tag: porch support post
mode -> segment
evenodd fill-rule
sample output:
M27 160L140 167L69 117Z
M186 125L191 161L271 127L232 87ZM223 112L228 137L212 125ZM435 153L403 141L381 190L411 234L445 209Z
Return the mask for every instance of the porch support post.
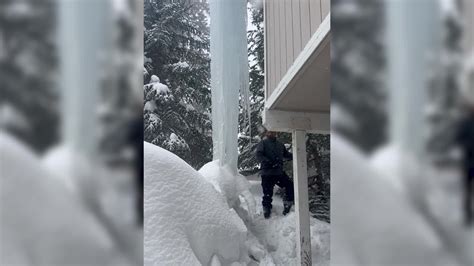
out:
M299 239L297 241L297 259L298 265L312 265L311 258L311 249L310 226L308 195L308 183L307 164L306 141L306 131L302 130L293 130L293 142L292 146L293 152L293 164L294 180L295 200L296 218L297 216L296 232Z

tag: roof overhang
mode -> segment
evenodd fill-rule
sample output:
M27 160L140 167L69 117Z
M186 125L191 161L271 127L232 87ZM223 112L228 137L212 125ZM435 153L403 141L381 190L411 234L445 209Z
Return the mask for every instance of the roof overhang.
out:
M328 15L317 30L281 80L273 92L266 97L264 116L264 125L270 129L280 131L290 131L297 128L322 133L329 133L330 129L330 122L329 118L330 108L330 40L331 36L330 27L330 15Z

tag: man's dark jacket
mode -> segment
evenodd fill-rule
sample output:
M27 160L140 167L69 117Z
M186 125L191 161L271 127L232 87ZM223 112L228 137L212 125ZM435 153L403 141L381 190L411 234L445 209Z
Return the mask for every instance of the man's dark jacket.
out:
M276 140L276 138L264 138L258 145L256 151L256 159L260 162L261 166L260 168L262 176L279 175L283 175L283 163L285 159L290 160L292 159L292 154L288 152L284 145Z
M457 137L457 142L461 147L464 153L464 166L472 169L474 166L474 112L467 117L461 121Z

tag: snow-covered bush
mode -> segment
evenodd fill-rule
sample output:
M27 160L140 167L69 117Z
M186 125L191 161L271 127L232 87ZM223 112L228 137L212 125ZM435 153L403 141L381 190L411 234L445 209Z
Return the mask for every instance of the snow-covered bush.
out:
M209 265L211 259L215 263L219 262L223 265L228 265L234 262L244 262L248 260L245 242L247 235L247 228L234 210L230 209L225 198L198 172L177 156L157 146L144 142L144 151L145 182L144 187L145 196L144 203L145 213L144 236L144 252L146 265Z

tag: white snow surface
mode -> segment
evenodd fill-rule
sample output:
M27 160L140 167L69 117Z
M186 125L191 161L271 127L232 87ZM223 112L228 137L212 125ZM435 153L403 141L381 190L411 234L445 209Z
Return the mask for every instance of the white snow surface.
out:
M144 106L144 111L154 112L157 108L157 106L155 102L156 101L147 101Z
M296 234L296 218L294 210L285 216L282 215L283 207L283 200L274 194L272 205L273 205L272 212L270 219L264 219L263 215L261 202L263 194L260 181L250 181L252 194L257 202L256 214L253 219L247 222L248 230L255 236L250 236L249 238L255 237L263 248L264 255L258 265L264 266L281 265L297 265L296 248L297 235ZM322 266L326 266L330 265L330 224L310 217L311 242L312 256L312 265Z
M116 249L111 239L95 218L70 191L63 182L58 182L48 170L44 168L39 159L26 147L13 137L0 132L0 167L1 171L0 180L0 222L0 254L0 264L7 265L127 265L127 261Z
M243 262L247 260L245 241L247 234L246 227L235 211L229 208L224 197L194 169L177 156L161 148L145 142L144 149L145 183L145 193L144 206L145 210L144 239L144 265L209 265L212 259L214 265L229 265L235 262Z
M151 86L154 91L155 91L156 95L165 94L171 93L170 92L169 87L161 83L159 77L155 75L151 75L153 76L150 79L150 83L144 86Z
M203 166L198 172L203 176L205 180L212 184L216 190L222 194L227 201L230 208L235 208L238 210L245 210L246 214L238 213L242 216L248 216L255 213L255 201L250 192L250 183L245 177L239 174L234 175L228 166L221 167L219 161L215 160Z
M10 128L24 130L29 129L29 124L25 116L21 112L11 105L7 103L8 104L1 104L0 107L0 128Z
M145 265L295 265L297 260L296 255L296 218L293 212L286 216L282 216L283 204L281 197L274 196L272 217L268 220L263 217L261 204L262 192L260 181L249 181L240 175L233 175L227 167L221 167L217 160L203 166L198 172L172 153L145 142ZM311 225L313 265L329 265L329 224L311 218Z
M429 225L413 207L403 192L395 188L389 179L380 177L384 173L373 169L366 157L341 137L335 134L331 136L331 147L332 151L331 164L338 166L331 168L332 175L331 194L336 195L331 202L332 231L331 248L331 263L342 265L458 265L446 251L437 235Z

